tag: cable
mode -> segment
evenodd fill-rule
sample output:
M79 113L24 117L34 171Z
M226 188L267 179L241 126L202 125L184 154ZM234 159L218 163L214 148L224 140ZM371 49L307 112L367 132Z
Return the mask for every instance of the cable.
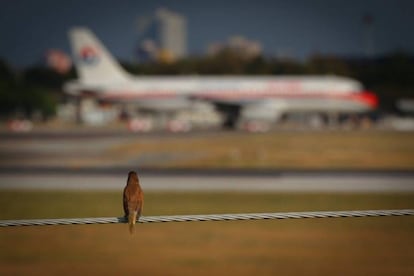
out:
M306 212L290 212L268 213L255 213L233 214L221 214L199 215L182 215L160 216L143 216L139 219L139 223L181 222L200 221L223 221L246 220L279 219L290 219L313 218L338 218L361 217L397 216L410 216L414 215L414 209L401 209L399 210L375 210L353 211L328 211ZM0 227L21 226L33 226L56 225L102 224L127 223L126 218L122 217L100 217L95 218L77 218L55 219L36 219L14 220L0 220Z

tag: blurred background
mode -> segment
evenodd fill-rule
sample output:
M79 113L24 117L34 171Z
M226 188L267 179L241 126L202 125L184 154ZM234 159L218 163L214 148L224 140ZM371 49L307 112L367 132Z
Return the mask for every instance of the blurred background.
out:
M2 5L0 31L3 38L0 46L1 68L1 114L3 128L16 129L30 129L36 126L58 127L67 124L75 124L77 116L76 100L63 90L65 82L77 78L67 34L71 28L81 26L89 28L98 36L127 71L138 76L152 75L173 76L179 75L202 76L206 75L277 76L293 75L344 76L360 81L366 90L373 91L379 98L379 108L368 115L375 127L412 129L413 100L413 56L414 40L410 34L413 19L408 12L412 7L411 1L398 1L392 4L385 1L365 1L361 3L343 3L339 1L317 1L311 4L304 1L263 1L259 6L246 1L199 3L188 1L174 3L130 1L108 2L102 3L91 1L86 3L42 1L34 3L30 1L4 1ZM81 118L84 124L92 126L120 125L126 118L126 107L103 101L83 100ZM195 114L176 114L175 119L191 123L192 128L213 127L220 124L220 115L213 109L207 109ZM320 127L327 125L325 118L297 112L283 114L271 127L280 127L284 124ZM130 129L137 131L147 130L142 125L153 118L147 114L143 119L130 123ZM341 125L361 123L358 118L339 118ZM189 127L181 127L179 131L188 131ZM20 125L18 120L27 120Z
M121 196L129 169L138 171L146 197L144 215L376 209L414 208L414 38L412 34L414 1L330 1L326 0L254 1L92 1L6 0L0 2L0 207L0 219L6 219L122 216ZM139 272L150 275L230 274L249 275L253 273L301 275L341 274L408 275L414 273L414 220L410 217L291 221L237 222L207 222L149 225L137 225L136 236L129 236L126 225L49 226L0 229L0 272L7 274L73 274L129 274ZM82 68L108 63L90 47L77 53L74 35L85 36L85 30L100 41L121 67L101 78L88 80ZM124 70L139 80L147 93L136 99L131 84L119 86L113 79L125 76ZM177 84L178 98L164 100ZM181 107L183 97L189 106Z

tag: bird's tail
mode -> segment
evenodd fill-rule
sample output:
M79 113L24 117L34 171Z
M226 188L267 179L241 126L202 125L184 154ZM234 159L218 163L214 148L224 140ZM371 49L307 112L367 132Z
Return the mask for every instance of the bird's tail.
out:
M133 234L135 230L135 225L137 216L137 212L133 211L135 212L130 212L128 216L129 230L130 234Z

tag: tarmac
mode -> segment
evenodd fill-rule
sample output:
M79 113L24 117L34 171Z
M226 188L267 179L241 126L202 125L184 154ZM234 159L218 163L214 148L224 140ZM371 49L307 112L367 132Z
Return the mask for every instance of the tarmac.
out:
M0 189L43 189L76 190L122 190L125 184L128 171L140 164L139 168L145 167L146 162L153 161L154 156L143 156L148 160L103 160L102 153L120 144L136 140L138 135L129 133L113 131L75 132L68 131L44 132L36 132L28 134L12 133L2 131L0 135ZM402 192L414 192L414 171L343 170L337 171L312 170L308 171L288 170L199 170L144 169L138 171L142 186L145 190L154 191L202 191L267 192ZM200 132L185 135L225 135L225 132ZM144 135L152 139L165 139L165 134L156 133ZM185 134L174 134L170 137L179 137ZM170 158L188 158L184 156L173 156ZM164 155L155 158L166 159Z
M220 191L243 192L332 192L360 193L377 192L414 192L414 172L370 172L352 171L342 172L320 171L313 172L299 171L257 171L253 172L239 171L197 171L145 170L139 173L140 182L144 190L151 191ZM125 187L127 173L120 173L128 169L108 170L103 169L79 170L53 169L26 170L12 169L0 170L0 189L63 190L121 190Z

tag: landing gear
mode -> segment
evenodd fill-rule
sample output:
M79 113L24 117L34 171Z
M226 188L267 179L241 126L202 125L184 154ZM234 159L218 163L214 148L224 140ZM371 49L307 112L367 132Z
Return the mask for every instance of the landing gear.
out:
M238 116L237 116L234 114L227 114L227 115L223 123L223 127L226 129L235 129L237 125Z
M237 123L239 119L240 115L240 107L236 106L228 105L218 105L217 107L216 105L217 111L221 113L223 117L223 128L228 129L234 129L237 127Z

